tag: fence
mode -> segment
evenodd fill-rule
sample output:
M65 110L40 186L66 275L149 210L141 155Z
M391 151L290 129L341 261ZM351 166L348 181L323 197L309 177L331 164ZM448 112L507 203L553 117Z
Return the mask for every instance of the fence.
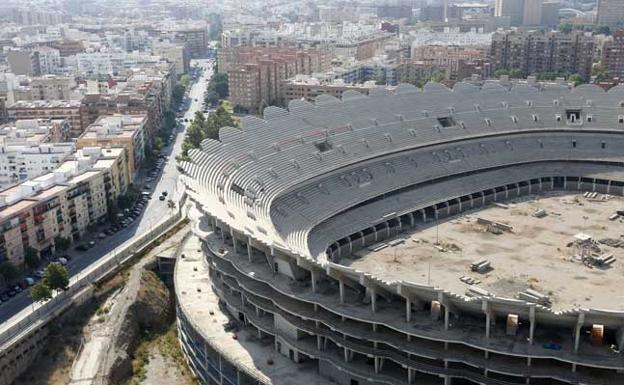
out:
M70 279L70 284L67 290L59 293L46 302L39 304L34 304L18 313L0 326L0 352L6 349L11 340L19 340L25 331L33 330L45 324L50 320L59 315L71 305L75 296L92 284L99 281L116 268L128 260L138 251L163 234L183 218L183 209L186 196L185 193L179 201L178 208L175 214L162 220L148 230L139 235L128 240Z

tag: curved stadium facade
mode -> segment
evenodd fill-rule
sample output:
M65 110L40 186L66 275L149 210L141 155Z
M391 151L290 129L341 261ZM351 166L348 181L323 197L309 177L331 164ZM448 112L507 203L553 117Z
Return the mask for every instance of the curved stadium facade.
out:
M401 84L394 93L376 89L368 96L346 91L341 100L320 95L314 104L293 100L286 109L266 107L263 118L243 117L240 129L222 128L219 141L205 140L182 166L188 194L202 216L197 227L205 247L201 264L190 272L209 285L213 296L245 332L265 342L260 349L248 352L252 360L237 360L213 338L201 305L188 303L180 265L176 269L180 343L197 376L206 384L295 384L305 382L262 369L268 356L285 357L292 368L312 368L314 383L362 384L624 384L624 296L609 295L596 306L589 294L568 298L566 293L590 280L614 279L616 292L624 293L623 270L618 261L603 270L578 266L579 280L559 282L549 304L534 290L523 297L496 294L496 290L475 289L469 294L431 283L419 273L410 274L423 266L400 266L401 279L391 279L350 265L355 254L375 265L375 251L407 241L409 235L458 217L528 196L599 194L617 199L624 194L624 87L618 86L606 92L595 86L568 87L556 85L504 87L496 81L479 87L460 82L452 90L433 82L421 90ZM463 264L449 267L457 280L473 273Z

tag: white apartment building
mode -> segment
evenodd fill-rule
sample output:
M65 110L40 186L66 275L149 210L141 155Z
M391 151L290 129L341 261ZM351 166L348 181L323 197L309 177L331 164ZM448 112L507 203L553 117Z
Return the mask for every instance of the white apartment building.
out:
M62 135L61 130L69 131L69 126L64 121L33 121L19 121L12 125L0 126L0 189L4 189L54 170L65 160L75 152L75 144L71 142L59 143L48 143L52 137L58 137Z

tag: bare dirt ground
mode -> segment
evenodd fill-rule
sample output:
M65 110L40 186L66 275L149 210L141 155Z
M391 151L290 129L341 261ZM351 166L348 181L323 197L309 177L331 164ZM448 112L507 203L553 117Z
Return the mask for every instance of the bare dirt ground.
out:
M481 280L478 286L499 296L513 298L521 291L532 288L552 297L554 310L581 307L624 310L624 296L620 289L624 284L624 249L600 244L598 254L611 253L618 260L607 268L587 267L578 259L579 249L569 245L577 233L585 233L597 240L607 238L624 240L624 225L621 217L616 220L607 219L618 210L624 209L624 199L616 196L604 201L588 199L581 194L573 195L554 194L528 197L524 199L507 202L507 208L494 205L440 222L436 229L435 223L422 226L415 231L398 235L407 238L405 243L377 251L362 250L350 259L343 259L342 263L374 274L386 280L404 280L424 284L428 283L463 295L469 286L458 278L466 276ZM470 271L471 261L490 259L493 269L484 275ZM487 226L477 223L479 217L513 226L511 231L489 231ZM539 209L545 209L547 216L539 218L532 216Z

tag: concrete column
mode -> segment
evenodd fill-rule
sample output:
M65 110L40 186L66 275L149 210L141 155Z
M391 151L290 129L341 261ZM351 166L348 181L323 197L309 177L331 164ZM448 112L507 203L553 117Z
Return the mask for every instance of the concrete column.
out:
M482 311L485 313L486 317L486 338L490 338L491 317L491 312L489 304L487 300L483 300L482 305Z
M415 218L413 213L411 212L408 214L410 219L410 223L411 227L414 227L415 223Z
M444 378L444 385L451 385L451 377L447 375L445 375Z
M249 262L252 262L253 250L251 245L248 239L247 246L247 250L248 258Z
M374 234L374 241L377 242L378 240L378 236L377 231L375 226L372 227Z
M516 183L517 195L518 196L520 196L520 184L518 183Z
M349 236L347 237L349 244L349 254L352 254L353 252L353 246L351 238L351 236Z
M485 204L485 192L483 191L481 191L482 202L482 206L486 205Z
M610 180L608 180L607 187L607 194L610 194L611 189L611 185L612 181Z
M449 216L450 214L450 205L449 201L447 201L445 202L446 208L446 215Z
M349 353L347 348L345 346L343 350L344 356L344 361L348 363L349 361Z
M439 219L439 215L437 207L434 207L434 217L437 221Z
M426 211L423 209L420 210L421 213L423 222L426 222Z
M373 313L377 312L376 311L376 294L374 290L372 289L368 289L370 290L371 300L371 308Z
M579 313L576 326L575 329L575 335L574 352L578 354L578 350L580 341L580 332L585 320L585 314L583 313Z
M239 253L238 241L234 234L233 230L231 230L230 234L232 239L233 245L233 249L235 253Z
M552 177L551 180L551 190L554 190L554 177Z
M259 340L263 339L262 338L262 331L259 329L257 329L257 335Z
M543 187L542 186L542 180L540 177L539 182L539 191L542 191Z
M530 325L529 336L529 343L533 345L535 326L536 326L535 307L536 306L532 306L530 307L529 316Z
M446 305L444 308L444 324L445 330L448 330L449 328L449 316L450 314L448 309Z
M409 384L413 384L415 379L415 370L411 368L408 368L408 382Z
M531 194L532 192L532 184L530 180L527 182L529 183L528 188L528 193Z
M311 282L312 292L315 293L317 292L317 282L316 282L318 277L317 272L313 270L311 270Z
M470 196L470 207L473 208L474 208L474 199L472 195L473 194L468 195Z
M380 369L380 364L379 360L381 360L377 357L374 357L374 367L375 373L379 373Z
M344 304L344 284L341 279L340 281L339 279L339 289L340 303L343 304Z
M564 176L564 182L563 187L565 191L567 188L567 176Z
M402 230L402 222L401 217L397 217L398 223L398 231L401 232Z
M461 197L459 198L457 198L458 204L459 213L460 212L462 212L462 202Z
M497 194L496 188L493 188L492 190L494 194L494 199L492 200L497 201L497 197L498 193Z
M579 177L577 181L577 191L580 191L581 189L581 178Z
M592 180L592 191L595 192L596 190L596 180L594 177Z
M323 346L322 341L322 337L317 335L317 349L320 351L324 350L322 348Z
M390 237L390 225L389 221L387 221L385 222L386 230L386 239Z
M505 190L505 199L508 199L509 197L509 190L507 185L504 186Z
M406 303L406 322L410 322L411 320L411 301L410 299L406 297L405 299Z
M364 231L360 231L359 233L361 238L360 237L361 241L361 246L364 247L366 246L365 240L365 236L363 232Z

